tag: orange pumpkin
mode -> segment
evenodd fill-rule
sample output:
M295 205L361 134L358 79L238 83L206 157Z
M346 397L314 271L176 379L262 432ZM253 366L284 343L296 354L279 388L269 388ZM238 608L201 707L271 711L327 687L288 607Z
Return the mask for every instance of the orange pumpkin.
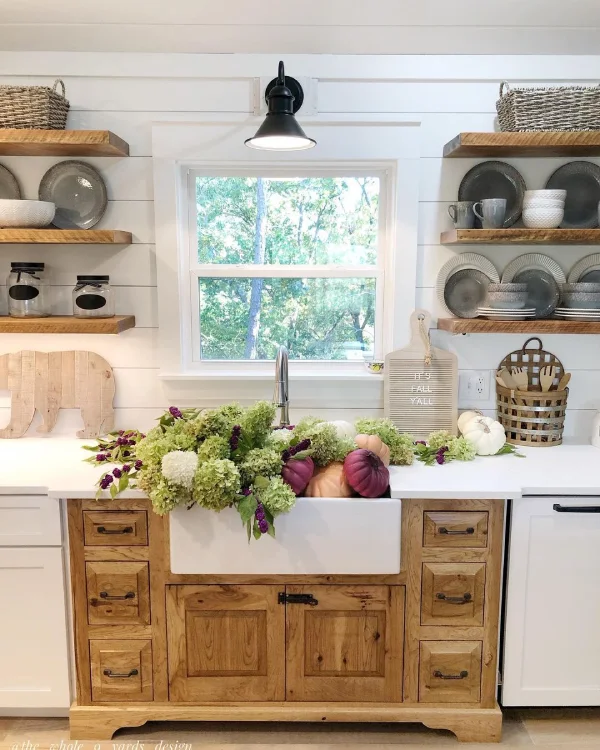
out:
M354 440L358 448L367 450L373 452L381 459L385 466L390 466L390 448L376 435L358 434Z
M351 497L354 493L347 480L343 470L343 463L339 462L333 462L327 466L317 468L306 489L305 496L310 497Z

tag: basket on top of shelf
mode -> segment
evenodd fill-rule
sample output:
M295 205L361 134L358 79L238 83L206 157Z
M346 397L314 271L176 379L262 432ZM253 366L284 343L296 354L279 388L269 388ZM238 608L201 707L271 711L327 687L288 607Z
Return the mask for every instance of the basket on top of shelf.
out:
M517 445L544 447L560 445L562 441L567 404L568 389L543 391L539 372L544 368L555 367L553 383L551 387L556 388L564 373L562 363L555 355L543 349L541 340L535 337L527 340L522 349L511 352L501 362L498 369L506 368L511 374L514 368L520 368L527 373L528 383L528 390L512 390L497 383L497 419L504 426L508 442ZM527 348L532 341L539 342L539 348Z
M70 106L68 101L65 97L65 86L63 80L57 79L52 88L43 86L16 86L0 85L0 128L61 130L66 128L67 114ZM63 94L58 93L57 88L60 84Z
M511 88L507 82L503 81L500 86L500 97L496 104L501 131L584 131L600 129L600 86L591 87L579 86Z

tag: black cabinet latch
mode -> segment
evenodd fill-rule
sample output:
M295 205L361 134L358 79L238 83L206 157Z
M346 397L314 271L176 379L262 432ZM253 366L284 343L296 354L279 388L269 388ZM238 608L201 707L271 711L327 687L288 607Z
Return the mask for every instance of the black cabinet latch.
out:
M311 594L287 594L284 592L279 592L278 597L278 604L304 604L312 606L318 605L318 600Z

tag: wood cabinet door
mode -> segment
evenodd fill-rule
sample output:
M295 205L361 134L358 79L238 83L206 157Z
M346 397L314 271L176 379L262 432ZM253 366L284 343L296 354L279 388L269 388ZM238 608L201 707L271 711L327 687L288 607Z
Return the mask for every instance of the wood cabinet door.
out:
M323 586L286 586L288 601L286 605L286 699L297 701L345 701L402 702L404 606L405 587L341 585ZM302 604L289 602L289 595L312 594L317 604Z
M277 602L282 586L238 585L168 585L167 590L168 655L170 700L182 702L255 701L283 701L285 694L285 607Z

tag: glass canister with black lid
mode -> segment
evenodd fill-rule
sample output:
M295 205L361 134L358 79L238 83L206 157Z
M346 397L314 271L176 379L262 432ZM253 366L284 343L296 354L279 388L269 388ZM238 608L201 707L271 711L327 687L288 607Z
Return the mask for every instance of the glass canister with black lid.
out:
M114 316L114 301L113 292L110 286L108 275L86 275L77 275L77 282L72 295L74 316L78 318L105 318Z
M10 316L23 318L28 317L45 317L50 315L47 298L47 283L44 277L45 264L37 262L18 262L11 262L11 270L7 279L8 312Z

